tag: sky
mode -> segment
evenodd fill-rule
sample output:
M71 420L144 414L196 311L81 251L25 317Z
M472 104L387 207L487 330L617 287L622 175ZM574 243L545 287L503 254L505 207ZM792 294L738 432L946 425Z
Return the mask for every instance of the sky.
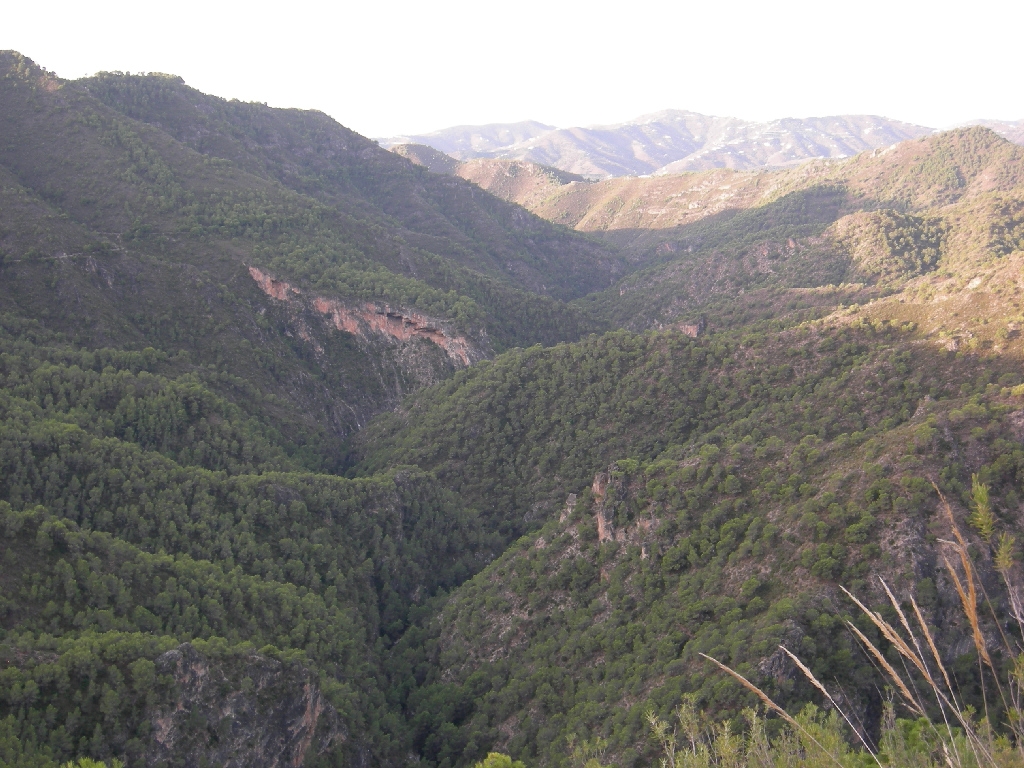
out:
M855 4L797 0L599 3L570 0L355 2L179 0L168 2L52 0L42 5L22 1L5 8L0 49L16 49L65 79L103 71L166 72L209 94L278 106L320 109L350 128L373 138L420 133L454 125L536 120L562 127L616 123L668 108L757 120L842 114L875 114L941 129L977 118L1016 120L1024 118L1019 32L1024 26L1024 2L954 3L865 0Z

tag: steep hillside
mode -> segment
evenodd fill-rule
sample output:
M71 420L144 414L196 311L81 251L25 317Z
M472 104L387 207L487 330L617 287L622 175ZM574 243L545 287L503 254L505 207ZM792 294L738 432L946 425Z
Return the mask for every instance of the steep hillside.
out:
M205 155L225 159L249 171L269 176L287 187L331 205L333 209L389 229L398 221L407 249L386 262L389 268L437 287L452 288L461 276L469 291L475 272L561 299L574 298L593 289L595 282L609 281L616 270L615 256L553 228L513 207L502 205L455 179L442 179L416 170L372 142L348 130L321 113L270 109L257 105L229 102L197 92L176 78L124 76L107 73L81 82L89 93L132 118L156 125L179 141ZM428 255L443 254L452 263L448 274L434 265ZM473 271L461 275L457 265Z
M356 762L361 754L389 760L391 739L402 736L388 708L377 646L390 643L436 590L454 587L491 558L499 542L481 529L477 516L429 476L410 468L356 481L305 471L283 448L274 423L253 418L211 389L204 380L244 389L252 385L215 372L166 373L188 362L154 350L81 349L30 323L4 316L0 330L0 512L3 598L0 604L0 749L9 750L13 740L57 762L81 755L155 765L170 758L198 766L229 747L235 756L263 743L249 764L272 766L284 754L294 764L312 764L316 753ZM188 719L174 716L182 702L192 702Z
M753 679L792 713L825 702L778 645L797 651L867 739L900 731L915 747L891 766L947 764L936 731L887 698L875 662L899 663L893 639L852 608L845 586L897 624L879 575L902 603L915 594L939 660L957 682L957 704L1010 752L1015 699L992 695L994 680L1020 669L1012 649L982 667L973 643L999 637L1019 614L1019 541L1024 541L1024 151L984 128L960 129L860 154L771 172L709 171L595 182L518 159L475 158L439 175L424 165L449 162L424 148L390 152L319 114L207 97L172 76L109 73L69 83L15 54L0 54L0 697L0 764L52 768L79 757L153 767L223 765L469 768L496 749L537 768L641 768L659 761L648 716L666 717L684 698L724 724L713 728L725 745L755 698L701 658L709 653ZM486 151L545 135L546 125L467 132ZM870 658L848 630L847 618L883 650ZM636 129L635 142L655 142L656 120ZM863 752L841 764L876 764ZM488 768L517 765L496 754Z
M572 339L600 326L562 302L612 280L622 261L608 248L533 216L459 179L436 177L315 113L228 102L196 92L174 77L110 75L66 82L15 53L0 53L0 397L0 583L0 761L48 768L79 756L138 764L359 765L400 762L407 731L390 698L381 655L439 593L457 586L502 551L502 537L480 527L478 514L428 475L409 467L351 481L335 475L345 458L341 440L405 395L510 346Z
M585 177L526 161L479 158L461 161L425 145L411 144L400 144L390 147L391 151L434 173L446 175L455 175L473 183L499 198L522 206L530 210L537 208L568 184L587 182Z
M476 184L499 198L522 205L530 210L541 207L545 201L566 185L588 183L584 177L527 161L488 159L473 159L460 163L454 171L456 175Z
M565 182L544 201L530 208L546 218L585 231L609 233L680 229L719 213L761 206L789 193L824 184L842 184L863 199L850 205L924 208L971 198L985 192L1014 190L1020 182L1020 148L985 129L968 128L944 133L857 156L843 162L813 162L788 170L741 173L729 170L686 173L654 178L623 178L572 186ZM486 187L486 177L477 182Z
M931 133L931 129L874 116L857 115L799 119L792 118L760 123L728 117L715 117L679 110L666 110L617 125L555 129L531 123L504 126L456 127L429 134L380 140L384 146L410 143L427 145L461 160L485 157L523 160L592 178L602 178L725 168L742 170L793 165L814 158L842 158Z

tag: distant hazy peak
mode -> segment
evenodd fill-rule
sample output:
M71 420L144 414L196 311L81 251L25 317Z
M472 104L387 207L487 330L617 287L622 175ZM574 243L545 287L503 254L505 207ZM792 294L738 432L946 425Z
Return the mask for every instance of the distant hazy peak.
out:
M489 155L554 130L554 126L528 120L514 123L481 125L477 126L470 125L456 126L421 135L398 136L378 139L380 145L387 148L401 144L425 144L459 159Z

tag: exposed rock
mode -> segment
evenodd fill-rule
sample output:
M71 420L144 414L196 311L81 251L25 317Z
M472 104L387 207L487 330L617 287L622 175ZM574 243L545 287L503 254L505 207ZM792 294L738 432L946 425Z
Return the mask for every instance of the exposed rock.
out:
M596 474L591 488L594 499L594 512L597 525L599 543L614 539L614 526L604 502L609 481L609 474L605 472Z
M173 677L176 686L174 698L145 713L154 728L146 757L146 766L174 765L189 768L212 765L228 768L298 768L308 757L325 752L332 744L344 740L337 713L321 693L309 671L256 654L210 661L188 642L156 659L157 673Z
M564 509L560 515L560 522L564 522L572 513L577 502L577 494L571 492L567 497Z
M706 330L706 317L702 314L701 316L696 324L691 324L677 323L674 327L683 333L693 338L697 338L705 334Z
M290 299L290 294L300 295L301 291L284 281L278 280L265 273L257 268L249 267L250 274L264 292L269 296L279 301L286 301Z
M423 338L439 346L453 361L465 366L486 356L468 338L445 329L443 322L417 312L394 309L388 305L369 302L354 307L336 299L321 297L313 297L309 304L315 312L326 317L335 329L366 339L373 335L384 336L400 342ZM258 268L249 266L249 272L264 293L278 301L291 302L302 295L302 291L281 280L276 279ZM300 327L299 336L308 340L307 336Z

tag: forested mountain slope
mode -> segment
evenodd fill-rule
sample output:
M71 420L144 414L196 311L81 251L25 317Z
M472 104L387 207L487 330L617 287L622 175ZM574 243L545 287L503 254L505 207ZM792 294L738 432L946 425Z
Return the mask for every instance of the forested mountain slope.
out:
M1011 121L995 120L977 120L972 123L990 128L1006 138L1018 144L1024 144L1024 120Z
M77 755L127 758L132 764L211 760L223 749L238 757L260 739L295 740L254 752L247 764L272 766L279 759L312 765L317 755L336 760L390 759L390 740L402 735L388 704L378 645L389 644L437 589L453 587L492 557L499 543L480 527L477 516L427 474L407 468L356 481L310 472L288 456L272 423L253 418L206 386L202 372L169 373L182 362L150 348L139 352L73 347L31 322L5 318L0 332L0 513L3 541L0 720L6 716L3 750L15 739L45 764ZM186 654L184 668L168 652ZM213 669L193 680L189 670ZM172 714L187 704L187 719Z
M416 745L432 762L457 764L494 747L534 764L565 765L571 741L608 739L607 761L625 767L655 760L644 714L651 708L666 715L687 692L720 717L754 703L752 698L701 660L705 652L743 672L793 711L817 694L776 648L782 642L799 653L870 729L877 729L882 706L872 665L842 626L854 613L839 584L873 601L884 600L875 577L883 575L903 599L913 591L924 605L940 646L969 700L981 705L974 657L963 644L965 622L957 593L941 564L950 529L932 482L951 500L964 531L974 473L990 488L1000 532L1021 536L1024 400L1018 340L998 353L952 352L904 326L875 319L864 309L789 329L691 339L674 332L611 335L589 342L511 355L459 375L441 389L425 391L397 415L390 415L360 435L370 468L385 457L429 468L451 488L478 502L489 527L540 527L452 596L439 616L402 639L388 668L405 691ZM973 537L986 590L1001 618L1012 610L991 566L989 542Z
M272 110L260 105L226 101L188 88L179 78L104 74L80 82L90 94L125 115L158 127L185 145L210 157L225 159L255 175L271 177L286 187L385 226L398 225L410 251L387 265L416 278L419 269L429 284L430 267L418 262L416 250L442 255L459 265L563 300L577 297L608 281L618 267L614 254L551 227L516 208L496 203L467 185L417 171L371 141L337 124L323 113L295 110Z

